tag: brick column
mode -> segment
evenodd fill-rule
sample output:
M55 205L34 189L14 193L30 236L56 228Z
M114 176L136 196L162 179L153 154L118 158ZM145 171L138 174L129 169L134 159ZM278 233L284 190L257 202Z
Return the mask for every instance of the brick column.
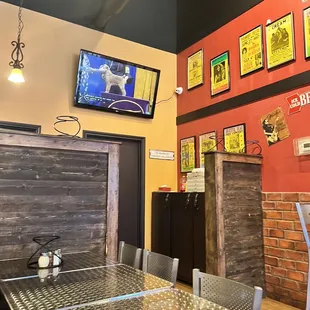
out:
M296 307L300 309L305 309L307 287L308 257L308 251L303 235L299 219L295 206L295 202L310 203L310 193L263 193L263 217L265 261L267 296L271 298Z

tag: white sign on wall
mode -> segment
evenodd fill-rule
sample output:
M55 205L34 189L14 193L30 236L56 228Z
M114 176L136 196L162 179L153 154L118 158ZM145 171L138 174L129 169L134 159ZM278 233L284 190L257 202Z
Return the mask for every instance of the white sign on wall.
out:
M150 149L149 151L149 155L150 159L154 159L167 160L173 161L175 158L175 153L173 151L169 151L153 150Z

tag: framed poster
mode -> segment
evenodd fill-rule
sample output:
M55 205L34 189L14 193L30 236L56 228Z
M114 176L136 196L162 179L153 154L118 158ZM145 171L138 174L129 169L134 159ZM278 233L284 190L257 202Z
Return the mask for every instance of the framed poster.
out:
M204 152L215 151L217 150L216 131L212 131L201 135L199 137L199 146L200 164L200 168L203 168L204 166Z
M265 67L264 66L263 45L263 29L262 24L239 37L239 44L240 66L240 73L241 77Z
M305 57L306 59L310 57L310 6L303 11L303 19L304 35L305 53Z
M213 96L230 89L230 78L229 57L229 53L228 51L216 57L211 60L211 96Z
M195 53L188 57L187 69L188 73L187 72L188 80L188 90L190 90L201 85L203 85L204 81L204 75L203 54L203 48Z
M246 126L243 122L243 124L236 125L231 127L224 128L223 132L224 140L224 147L226 151L226 152L235 153L246 153Z
M293 13L291 12L285 16L271 23L266 26L266 35L267 57L267 68L271 69L278 66L293 60L295 60L295 51L294 28L294 24Z
M190 172L195 168L196 168L195 151L195 137L188 137L190 138L181 139L181 173Z
M278 107L266 115L262 116L261 119L261 125L265 135L268 145L269 146L273 145L289 137L290 133L287 125L284 113L281 107Z

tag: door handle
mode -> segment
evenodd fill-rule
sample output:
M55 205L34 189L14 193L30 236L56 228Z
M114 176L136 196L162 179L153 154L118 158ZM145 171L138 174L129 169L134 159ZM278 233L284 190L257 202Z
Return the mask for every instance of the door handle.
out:
M164 208L167 208L168 206L169 198L170 194L166 194L164 206Z
M185 207L185 209L189 209L188 208L190 204L190 198L191 194L188 194L187 197Z
M200 209L198 205L198 195L200 194L196 193L194 200L194 208L198 211Z

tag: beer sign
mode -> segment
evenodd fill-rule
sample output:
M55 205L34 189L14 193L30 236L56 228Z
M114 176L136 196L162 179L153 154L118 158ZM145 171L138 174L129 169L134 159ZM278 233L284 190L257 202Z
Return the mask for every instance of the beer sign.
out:
M286 98L287 101L289 106L288 115L292 115L293 114L301 111L303 106L310 104L310 91L309 91L300 95L297 93L290 96Z

